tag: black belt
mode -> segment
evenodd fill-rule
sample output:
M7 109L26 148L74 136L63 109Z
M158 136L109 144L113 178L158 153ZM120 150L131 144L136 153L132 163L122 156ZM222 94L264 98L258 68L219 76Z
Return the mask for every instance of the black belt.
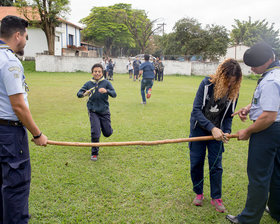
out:
M20 127L24 125L20 122L22 121L18 121L6 120L0 119L0 125L10 126L19 127Z

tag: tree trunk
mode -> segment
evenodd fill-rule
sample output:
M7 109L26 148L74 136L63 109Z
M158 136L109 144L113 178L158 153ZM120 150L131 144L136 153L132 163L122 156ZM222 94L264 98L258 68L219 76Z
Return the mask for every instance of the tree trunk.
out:
M45 33L47 40L49 55L54 55L55 43L55 28L51 26L53 25L47 24L46 25L43 29L43 30Z

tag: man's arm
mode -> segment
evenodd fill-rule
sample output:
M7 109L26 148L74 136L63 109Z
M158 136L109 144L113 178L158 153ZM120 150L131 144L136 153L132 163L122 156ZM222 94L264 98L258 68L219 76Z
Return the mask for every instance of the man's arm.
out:
M238 131L238 140L246 140L250 138L251 134L259 132L266 129L267 128L275 122L276 118L278 113L273 111L263 111L263 113L259 116L257 120L246 129Z
M251 107L251 103L249 104L245 107L244 107L239 110L235 112L231 115L232 117L238 114L240 119L241 119L242 123L243 121L244 123L247 118L247 116L249 112Z
M37 126L32 117L31 113L29 109L25 103L24 99L23 94L16 94L9 96L9 97L12 107L16 115L23 124L30 132L33 136L39 136L41 132L39 128ZM37 145L46 146L47 144L47 138L46 136L42 134L39 138L33 139L35 144Z

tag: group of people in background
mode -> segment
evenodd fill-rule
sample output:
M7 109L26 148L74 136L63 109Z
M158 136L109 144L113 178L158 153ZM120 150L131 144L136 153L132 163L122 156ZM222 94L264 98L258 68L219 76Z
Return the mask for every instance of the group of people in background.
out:
M132 61L129 57L126 67L128 71L129 77L131 80L133 76L133 79L134 81L138 80L139 76L141 61L138 56ZM154 68L154 80L157 81L163 81L163 78L164 66L161 59L157 57L158 58L153 58L153 60L152 64ZM140 82L140 79L139 80Z
M115 64L112 59L111 59L107 57L103 57L101 62L99 63L102 65L103 69L103 75L105 79L113 81L113 77Z
M153 63L155 70L155 81L163 81L163 78L164 66L161 59L159 58L155 58L153 59Z

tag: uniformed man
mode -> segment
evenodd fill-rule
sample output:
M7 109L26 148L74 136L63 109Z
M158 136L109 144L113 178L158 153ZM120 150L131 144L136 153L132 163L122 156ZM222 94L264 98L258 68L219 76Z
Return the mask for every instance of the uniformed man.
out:
M271 217L280 222L280 66L279 61L276 61L272 48L264 42L259 42L246 51L243 58L245 64L251 67L252 71L257 74L262 74L257 86L251 103L233 114L238 114L241 120L244 121L249 113L250 118L253 122L248 128L238 131L238 140L249 140L249 147L247 168L247 172L249 181L247 199L245 207L241 213L237 216L228 215L227 219L234 223L259 223L267 203Z
M30 112L27 99L27 92L28 88L25 82L25 78L22 64L14 54L23 55L27 37L27 31L28 23L23 19L13 16L7 16L1 20L0 36L0 161L1 165L0 167L1 175L0 182L1 188L0 201L0 223L6 224L17 223L28 223L29 216L28 209L28 200L30 188L31 173L27 131L27 128L33 136L34 144L42 146L47 146L47 138L40 130L35 123Z

